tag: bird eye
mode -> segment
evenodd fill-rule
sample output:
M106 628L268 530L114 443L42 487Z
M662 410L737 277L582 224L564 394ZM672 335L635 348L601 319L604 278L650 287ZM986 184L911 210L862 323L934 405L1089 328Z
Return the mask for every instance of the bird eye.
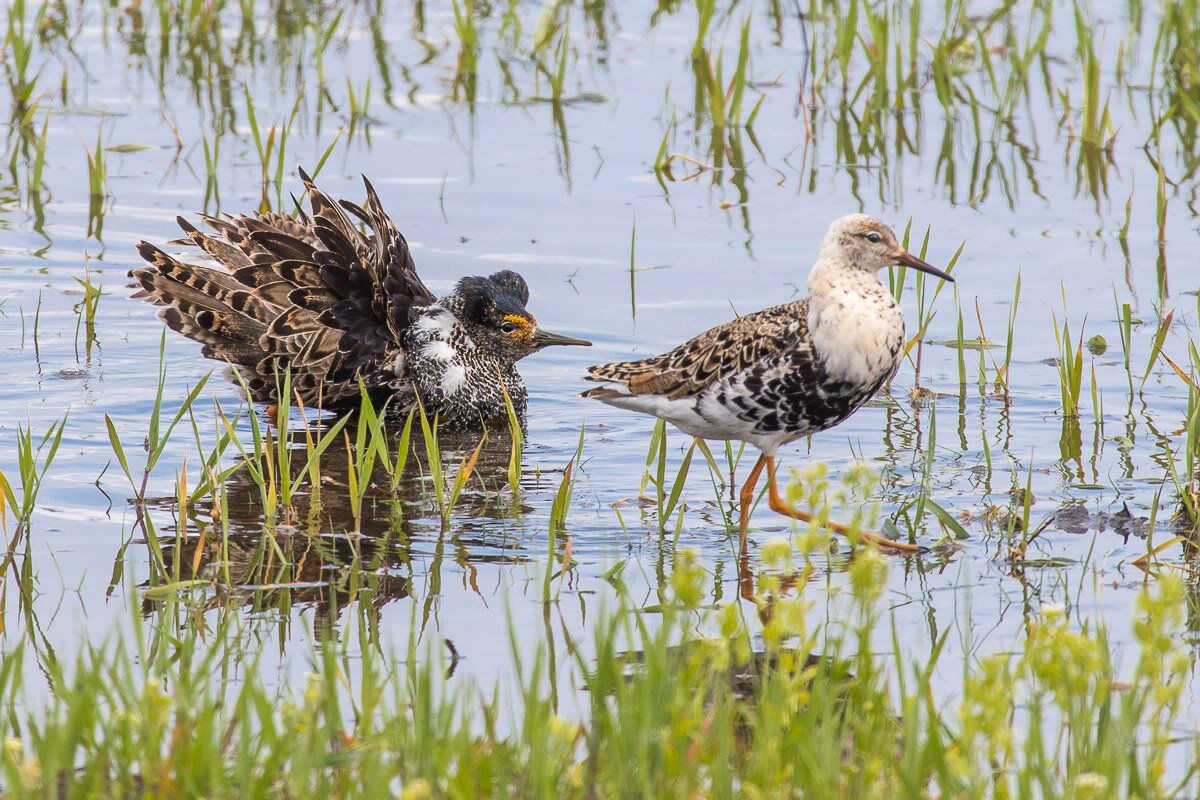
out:
M869 242L874 243L878 243L882 241L882 237L878 232L872 232L865 235L865 237Z
M501 332L505 334L510 334L514 333L517 329L517 325L510 321L506 321L501 324L500 327Z

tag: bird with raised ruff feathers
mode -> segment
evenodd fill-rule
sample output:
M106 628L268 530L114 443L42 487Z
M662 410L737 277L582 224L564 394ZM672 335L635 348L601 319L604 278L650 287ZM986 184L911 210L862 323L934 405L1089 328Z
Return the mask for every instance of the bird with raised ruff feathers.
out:
M301 170L300 175L310 199L311 215L299 209L297 218L271 211L203 219L215 235L202 232L182 217L177 219L188 238L171 243L197 246L213 264L185 263L144 240L136 248L150 266L130 271L140 290L133 295L164 307L159 315L170 328L202 344L202 355L230 363L255 403L278 404L283 371L290 371L293 396L282 400L335 411L358 406L360 382L376 401L391 398L389 412L405 415L417 402L446 429L466 429L507 423L506 394L524 425L528 391L514 364L520 359L550 345L591 345L588 341L545 331L526 307L530 294L524 278L512 271L462 278L448 295L436 299L419 278L406 240L384 212L378 196L365 176L366 201L363 206L329 197Z
M591 366L585 379L601 384L584 392L583 396L664 419L696 438L745 441L762 451L739 493L739 544L743 553L755 487L765 467L768 475L770 509L806 521L810 515L785 503L776 485L775 456L780 446L840 424L872 397L896 372L904 355L905 327L900 308L878 277L879 270L901 264L952 282L954 278L905 250L887 225L865 214L851 214L831 223L807 282L810 296L742 316L705 332L667 352L651 358ZM863 532L861 538L895 550L913 552L915 546ZM830 523L830 527L846 534L845 527Z

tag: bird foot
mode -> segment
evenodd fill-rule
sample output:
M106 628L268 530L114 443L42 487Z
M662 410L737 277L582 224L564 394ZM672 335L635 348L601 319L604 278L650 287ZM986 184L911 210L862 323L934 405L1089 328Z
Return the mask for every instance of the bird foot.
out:
M929 548L919 545L899 541L875 534L862 531L853 532L848 526L826 520L817 523L854 541L855 539L873 544L882 552L895 555L913 555L928 552ZM805 522L814 521L813 515L788 505L777 492L772 481L769 503L770 508L780 514Z
M925 546L902 542L866 532L860 532L859 537L862 541L871 542L883 553L898 555L912 555L930 552L931 548Z

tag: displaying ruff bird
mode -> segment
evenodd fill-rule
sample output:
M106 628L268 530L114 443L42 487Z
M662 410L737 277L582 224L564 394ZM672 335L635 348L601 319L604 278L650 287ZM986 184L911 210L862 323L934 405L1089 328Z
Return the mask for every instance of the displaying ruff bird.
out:
M515 362L549 345L591 345L587 341L544 331L526 307L530 292L522 276L506 269L486 277L463 277L448 295L437 300L418 277L408 244L384 211L373 187L365 178L366 205L330 199L301 169L300 175L310 197L311 216L300 210L297 218L273 212L203 219L216 235L205 234L180 216L177 221L188 237L172 244L194 244L215 264L199 265L178 260L151 244L141 241L136 248L149 265L129 272L141 288L133 295L165 307L159 315L170 328L202 344L203 356L228 362L240 375L253 401L268 404L292 402L334 410L358 406L360 381L376 401L391 396L390 412L405 414L419 399L426 413L448 428L473 428L507 422L506 393L523 425L528 394ZM284 371L290 369L293 398L278 397Z
M611 405L657 416L698 438L745 441L762 451L740 492L739 542L743 552L755 486L764 468L768 472L770 509L806 521L811 515L789 506L778 494L774 461L779 446L838 425L870 399L895 373L904 355L905 327L900 308L878 278L879 270L899 263L952 282L953 278L903 249L887 225L860 213L836 219L825 236L807 283L809 297L745 315L703 333L664 354L646 359L591 366L585 379L602 384L582 394ZM870 534L861 537L891 548L912 552L913 546ZM846 534L845 527L831 523L833 529Z

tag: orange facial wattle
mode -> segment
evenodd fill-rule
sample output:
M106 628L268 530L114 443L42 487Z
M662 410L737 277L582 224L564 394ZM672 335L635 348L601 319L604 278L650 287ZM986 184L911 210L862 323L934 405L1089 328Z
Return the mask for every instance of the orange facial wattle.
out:
M506 335L523 342L527 342L532 338L535 321L521 315L511 314L503 316L503 321L510 322L516 326L516 330Z

